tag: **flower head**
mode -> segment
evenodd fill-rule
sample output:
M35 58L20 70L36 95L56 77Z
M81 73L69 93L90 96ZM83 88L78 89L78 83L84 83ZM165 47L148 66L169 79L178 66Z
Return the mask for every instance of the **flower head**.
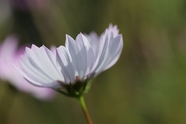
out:
M17 68L27 81L36 86L43 87L49 87L58 90L67 95L74 96L80 96L86 92L89 84L88 81L92 78L114 65L118 60L122 50L123 42L122 35L118 34L118 30L116 26L110 25L108 29L99 37L95 34L86 35L86 36L81 33L77 35L76 39L74 39L68 35L66 35L66 41L65 46L60 46L57 48L53 47L52 51L44 46L38 47L34 45L30 48L26 48L25 54L21 57L20 61L22 69L18 67Z
M25 80L17 71L13 66L14 65L18 67L20 67L19 59L22 54L24 54L24 47L20 48L18 48L18 42L15 36L10 36L1 44L0 45L0 79L7 82L11 83L11 85L12 85L18 89L22 91L30 93L36 97L42 99L47 99L51 98L54 94L54 91L50 90L52 89L44 88L39 88L32 85Z

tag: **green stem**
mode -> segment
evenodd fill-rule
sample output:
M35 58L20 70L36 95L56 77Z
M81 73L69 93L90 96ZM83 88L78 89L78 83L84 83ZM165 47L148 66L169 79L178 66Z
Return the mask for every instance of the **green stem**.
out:
M81 105L81 107L83 111L83 112L88 124L93 124L93 123L89 114L85 103L84 98L83 96L79 97L78 99Z

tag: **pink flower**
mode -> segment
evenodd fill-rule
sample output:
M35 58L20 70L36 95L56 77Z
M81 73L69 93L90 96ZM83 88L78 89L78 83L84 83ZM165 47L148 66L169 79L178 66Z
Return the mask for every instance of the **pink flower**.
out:
M39 88L32 85L27 82L17 71L13 66L13 65L17 65L15 66L20 67L19 61L19 57L23 54L24 54L24 47L20 48L18 48L18 42L16 37L14 36L9 36L4 42L0 44L0 77L3 81L11 83L11 84L21 91L26 92L31 94L37 98L46 100L52 98L54 95L54 91L50 89L46 88Z

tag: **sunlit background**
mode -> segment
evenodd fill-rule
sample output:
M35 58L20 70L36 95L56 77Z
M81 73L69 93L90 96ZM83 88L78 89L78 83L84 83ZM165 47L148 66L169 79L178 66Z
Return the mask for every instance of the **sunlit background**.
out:
M107 28L110 23L117 25L124 39L124 46L122 54L118 62L110 69L99 75L95 80L88 94L84 96L92 119L95 124L186 124L186 0L92 0L4 0L0 0L0 41L3 42L5 38L11 34L15 34L19 37L20 45L27 44L35 44L38 46L45 45L49 47L53 45L57 46L64 45L65 39L65 35L69 33L74 39L79 32L88 33L95 30L99 35ZM50 100L41 100L34 97L30 94L19 92L15 94L9 91L9 86L7 82L0 81L0 105L6 105L1 107L6 115L6 124L86 124L84 117L79 104L76 99L69 98L57 93L55 97ZM0 119L0 124L4 123Z

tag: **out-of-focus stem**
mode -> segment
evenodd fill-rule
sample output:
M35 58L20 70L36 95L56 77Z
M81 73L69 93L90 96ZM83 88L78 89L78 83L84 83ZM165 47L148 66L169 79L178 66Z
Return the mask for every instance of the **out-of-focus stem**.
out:
M89 114L85 103L84 98L83 96L79 97L78 99L81 105L81 107L83 111L83 112L88 124L93 124L93 123Z

